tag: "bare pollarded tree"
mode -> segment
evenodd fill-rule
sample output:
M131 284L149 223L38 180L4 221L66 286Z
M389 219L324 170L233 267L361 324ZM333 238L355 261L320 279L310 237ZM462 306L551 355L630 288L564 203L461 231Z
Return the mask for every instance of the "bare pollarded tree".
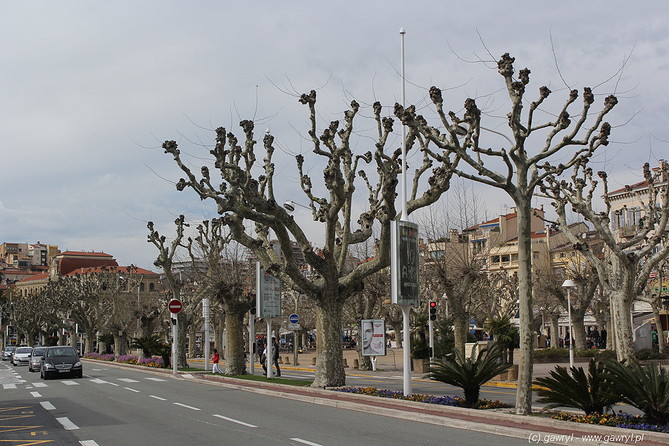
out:
M316 186L305 168L305 156L296 155L300 185L311 210L314 221L320 223L323 230L323 247L316 251L302 225L279 204L273 159L276 147L273 136L267 131L262 140L262 162L258 160L253 121L244 120L240 123L244 136L243 142L223 128L216 129L216 144L211 152L214 167L222 181L215 180L206 166L201 168L199 177L183 162L176 141L166 141L162 146L174 159L186 176L177 182L177 190L192 188L202 200L214 200L224 223L229 226L234 239L253 252L266 271L283 281L289 287L313 299L318 310L317 325L317 357L314 387L345 385L345 378L341 336L343 303L358 290L363 279L390 265L390 224L398 215L395 203L401 166L400 151L388 147L388 139L393 133L393 118L382 116L382 105L376 102L372 110L376 131L374 139L358 138L353 129L361 106L353 100L342 121L334 121L321 131L317 127L316 91L300 96L300 102L308 107L310 124L308 131L313 156L325 162L322 177ZM414 172L414 180L407 207L409 212L434 203L449 186L453 161L447 156L442 156L435 167L427 154L427 144L420 144L423 162ZM354 246L373 240L376 235L376 257L351 269L349 259ZM303 274L293 249L292 241L296 242L303 258L313 273L308 278ZM354 196L361 185L367 208L356 217ZM357 155L353 147L367 144L371 150ZM410 143L417 135L410 130L406 138ZM278 240L278 251L271 245L274 238Z
M639 221L637 232L627 239L617 237L611 225L612 202L606 173L602 171L595 173L583 163L577 164L569 181L550 177L543 190L552 200L558 216L557 222L561 228L566 228L568 208L584 217L592 226L606 246L603 257L598 257L588 243L569 231L563 231L574 245L579 248L597 272L601 288L610 300L612 335L618 360L628 360L634 358L631 321L629 316L632 303L644 291L650 274L662 260L669 256L669 244L665 240L669 216L669 188L666 183L669 176L669 165L663 161L655 174L651 170L647 162L644 166L645 187L635 190L629 187L629 193L637 196L644 214ZM597 211L601 208L595 199L603 195L603 211Z
M227 333L225 354L226 358L225 374L240 375L246 373L244 337L244 319L246 314L255 303L254 286L255 282L253 274L255 270L245 259L241 247L233 241L220 219L204 220L198 227L195 239L188 237L187 249L193 265L202 263L202 270L197 274L202 296L212 296L212 304L222 306Z
M456 155L461 161L454 171L458 176L501 189L509 195L515 204L518 216L518 237L520 333L520 353L519 378L516 402L516 413L528 415L531 411L531 387L533 368L532 292L531 201L536 189L548 175L563 172L565 168L589 159L597 148L607 144L611 127L603 118L617 103L615 96L607 96L599 113L593 113L591 109L596 97L590 88L584 88L581 106L574 112L579 95L577 90L571 90L566 100L557 111L553 120L537 122L537 113L549 105L547 100L551 92L548 87L543 86L538 89L538 97L527 105L526 89L530 82L530 69L523 69L516 73L514 66L515 59L505 53L497 63L498 73L503 77L510 106L506 122L508 128L505 134L494 125L497 130L487 130L482 119L484 115L474 99L468 98L464 104L464 112L460 117L454 112L445 112L441 89L434 87L430 88L430 98L436 109L438 124L432 125L412 107L404 109L398 105L395 114L417 135L412 141L420 142L429 141L439 150L428 152L437 161L446 156ZM551 164L550 160L557 155L567 160L566 164Z

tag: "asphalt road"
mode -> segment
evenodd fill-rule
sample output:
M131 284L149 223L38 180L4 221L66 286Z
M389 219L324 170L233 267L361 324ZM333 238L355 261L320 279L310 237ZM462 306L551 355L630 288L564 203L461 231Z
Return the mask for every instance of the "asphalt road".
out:
M26 367L13 367L4 361L0 367L0 410L6 416L1 417L0 440L26 440L10 444L68 444L125 446L139 444L168 446L189 444L208 445L373 445L442 445L446 442L461 445L511 445L526 444L527 440L486 434L298 401L234 389L192 379L176 379L168 375L156 375L139 370L85 363L84 378L41 381L37 373L28 372ZM11 428L22 423L20 429ZM28 443L39 439L41 443Z

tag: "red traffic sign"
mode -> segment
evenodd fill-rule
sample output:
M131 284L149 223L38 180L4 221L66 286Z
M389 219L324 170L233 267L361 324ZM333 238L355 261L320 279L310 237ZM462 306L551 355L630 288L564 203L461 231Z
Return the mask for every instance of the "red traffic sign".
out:
M182 302L177 299L173 299L169 301L168 306L169 311L174 314L177 314L181 312L183 308Z

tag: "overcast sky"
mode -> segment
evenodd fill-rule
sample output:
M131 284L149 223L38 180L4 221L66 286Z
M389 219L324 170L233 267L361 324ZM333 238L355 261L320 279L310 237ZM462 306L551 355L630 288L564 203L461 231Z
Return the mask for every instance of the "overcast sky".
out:
M642 7L628 1L479 1L475 2L419 1L265 1L243 2L205 1L106 1L3 1L0 6L0 123L2 179L0 183L0 242L39 242L59 245L61 250L106 251L124 265L133 264L154 270L155 248L146 241L148 219L169 237L173 232L173 220L182 213L194 221L216 216L213 202L201 202L192 191L177 192L172 184L181 174L160 147L164 140L176 140L195 169L206 162L215 127L222 126L237 132L240 119L255 119L260 132L268 129L276 136L283 160L277 159L281 180L281 200L301 198L290 155L309 154L309 143L297 135L307 127L306 109L297 103L295 94L318 89L322 123L338 118L353 97L365 105L379 99L391 115L393 103L400 100L400 28L406 28L407 103L425 103L426 90L433 84L445 89L446 109L460 111L465 98L474 96L491 117L506 115L505 102L493 94L504 87L492 64L471 62L494 60L507 51L516 58L516 68L531 68L530 98L544 84L554 91L552 106L559 108L569 88L595 87L598 106L606 95L615 93L621 101L609 118L614 127L611 145L594 159L596 170L607 170L615 187L639 180L642 163L669 157L669 88L669 5L664 1L644 2ZM512 202L501 195L487 203L491 218ZM369 140L360 139L360 153L369 150Z

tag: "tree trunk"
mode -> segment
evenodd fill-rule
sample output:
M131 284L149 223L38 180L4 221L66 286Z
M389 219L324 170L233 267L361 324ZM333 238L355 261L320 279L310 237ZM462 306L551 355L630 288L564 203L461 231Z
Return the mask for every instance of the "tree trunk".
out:
M337 296L333 296L326 294L321 301L317 303L316 334L316 343L317 347L315 376L311 387L336 387L345 385L345 374L343 364L343 353L341 335L342 305L338 300Z
M93 339L91 335L87 333L84 339L84 353L91 352L93 351Z
M196 357L198 352L197 350L196 335L196 328L194 324L191 324L188 331L188 351L191 358Z
M615 342L616 354L618 361L630 360L634 359L634 346L632 338L631 309L631 301L627 299L625 291L617 291L611 295L612 321L612 328L613 333L609 333L609 338L615 338Z
M573 331L572 335L575 341L574 349L582 350L587 349L585 331L584 319L585 315L583 311L575 311L572 307L572 319Z
M186 351L186 346L189 323L189 319L186 315L184 311L177 314L178 325L177 353L177 368L185 368L189 367L187 362Z
M655 327L658 337L658 353L664 354L666 349L665 348L664 336L662 328L660 314L657 300L654 300L651 305L652 306L654 321L655 319Z
M559 331L559 314L550 314L550 337L551 341L550 343L550 347L558 347Z
M245 311L236 311L231 308L226 308L226 327L227 331L226 342L226 356L225 373L232 375L242 375L246 373L246 365L244 357L245 348L243 340L244 325L243 323Z
M520 340L518 385L516 399L516 414L527 415L531 413L533 364L533 330L531 329L533 317L532 310L532 277L531 272L532 266L531 231L531 201L522 197L516 197L514 200L517 206L518 256L518 274L519 284L518 294L519 302L520 324L519 336ZM522 172L518 172L519 178L523 178ZM527 186L519 185L520 189Z
M465 344L467 340L467 335L468 321L466 318L460 316L460 317L453 317L454 331L454 349L460 352L464 358L465 352Z

